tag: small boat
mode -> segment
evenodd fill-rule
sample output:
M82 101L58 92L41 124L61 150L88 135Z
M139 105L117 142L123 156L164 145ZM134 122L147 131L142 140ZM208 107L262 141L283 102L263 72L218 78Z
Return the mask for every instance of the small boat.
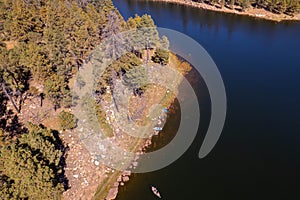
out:
M153 194L160 198L161 198L161 197L160 193L156 187L152 186L151 185L151 189L153 193Z

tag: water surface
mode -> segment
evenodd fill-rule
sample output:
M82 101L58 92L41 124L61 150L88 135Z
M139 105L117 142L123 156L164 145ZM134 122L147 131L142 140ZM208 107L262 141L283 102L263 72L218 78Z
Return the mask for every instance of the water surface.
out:
M287 199L299 199L300 177L300 61L300 23L292 22L277 23L248 17L214 12L172 4L132 0L113 0L115 5L126 19L136 13L140 15L147 13L151 15L159 27L174 29L188 35L200 43L209 53L216 63L223 78L226 89L228 101L228 112L225 126L219 141L211 153L203 159L198 159L197 155L207 127L210 113L210 103L205 84L202 80L200 75L191 74L191 79L199 98L201 113L201 120L197 138L187 152L178 160L171 165L161 170L155 172L142 174L135 174L131 180L122 187L118 195L117 200L156 199L149 189L150 184L156 185L162 193L163 199L173 200L190 199ZM179 118L178 112L170 117L162 136L153 138L155 147L163 144L171 137Z

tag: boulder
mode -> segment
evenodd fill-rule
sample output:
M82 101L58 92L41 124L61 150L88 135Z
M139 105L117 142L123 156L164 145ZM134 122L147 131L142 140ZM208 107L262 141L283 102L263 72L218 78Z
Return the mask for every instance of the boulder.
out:
M119 182L123 181L122 180L122 177L120 175L117 180Z
M138 165L138 161L137 163L136 161L132 163L133 167L137 167Z
M117 196L118 192L118 188L116 187L114 187L110 189L106 198L104 199L107 200L114 200Z
M125 170L122 175L125 176L130 176L131 175L131 171L127 170Z
M76 174L72 176L75 178L78 178L79 176L80 175Z
M114 187L118 187L119 186L119 182L115 182L113 185Z
M125 176L122 178L123 182L128 182L129 181L129 177L127 176Z

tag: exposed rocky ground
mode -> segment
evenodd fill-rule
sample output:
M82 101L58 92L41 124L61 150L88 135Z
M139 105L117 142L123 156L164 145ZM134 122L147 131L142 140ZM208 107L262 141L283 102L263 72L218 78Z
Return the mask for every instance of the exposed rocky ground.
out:
M120 80L117 84L118 90L114 91L116 96L126 97L127 104L121 101L117 101L119 109L118 112L112 100L101 103L102 108L106 113L106 121L113 129L113 137L108 137L104 134L100 136L92 132L83 132L85 126L80 126L74 130L60 131L60 136L68 149L66 159L65 174L68 179L68 190L63 193L63 198L67 200L82 199L94 199L96 191L98 191L97 199L113 199L117 197L118 188L130 180L131 170L138 166L138 159L147 146L151 144L151 137L159 132L153 130L153 126L163 127L167 115L163 112L162 107L158 107L158 110L153 109L153 105L161 104L166 107L173 101L177 85L180 81L180 76L171 73L166 67L152 65L149 69L149 79L150 85L143 95L139 96L133 96L127 89L122 87ZM52 129L59 130L57 115L61 110L59 109L55 111L52 104L46 100L41 103L40 97L36 96L26 98L20 117L21 122L25 123L30 121L36 124L43 124ZM137 122L150 120L151 128L138 130ZM132 117L137 110L142 111L135 115L134 119L127 119L127 112ZM143 138L139 138L136 134L144 132ZM119 167L121 171L113 169ZM68 110L73 112L73 109Z

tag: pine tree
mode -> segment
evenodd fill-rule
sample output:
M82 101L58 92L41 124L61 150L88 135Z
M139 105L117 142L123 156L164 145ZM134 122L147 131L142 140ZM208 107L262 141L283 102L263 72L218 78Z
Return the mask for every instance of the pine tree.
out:
M74 129L76 126L76 119L74 115L68 112L64 111L63 111L59 114L58 119L59 117L59 125L61 129L61 130Z
M121 34L120 20L117 14L113 11L111 11L108 16L107 21L107 23L103 30L103 36L105 39L107 50L106 48L107 54L107 56L111 58L116 59L122 56L122 54L127 50L124 47L125 42L124 44L123 38Z
M242 0L241 2L241 6L243 11L246 11L246 8L247 10L250 6L250 4L249 0Z
M145 88L147 84L147 79L146 68L143 66L139 66L137 67L136 67L127 71L123 78L124 84L125 85L131 89L132 89L135 94L135 90Z
M161 49L157 49L155 53L152 58L153 61L162 65L164 65L168 64L169 60L169 51L167 50Z
M62 182L63 174L61 162L61 157L63 156L64 148L60 140L56 137L54 135L53 131L45 129L44 127L36 126L29 123L29 134L24 134L14 142L1 148L0 151L0 165L2 166L0 174L0 188L1 186L0 195L1 199L56 199L60 197L64 187Z

